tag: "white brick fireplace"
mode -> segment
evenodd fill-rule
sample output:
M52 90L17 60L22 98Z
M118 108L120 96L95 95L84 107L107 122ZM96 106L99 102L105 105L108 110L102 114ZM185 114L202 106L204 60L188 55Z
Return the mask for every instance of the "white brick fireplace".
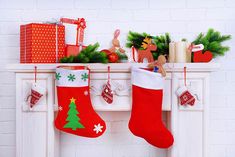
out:
M199 32L206 32L208 28L213 28L225 34L231 34L233 38L225 44L231 47L231 50L223 57L216 58L213 62L220 63L221 67L219 71L211 73L210 81L210 115L208 129L208 151L209 157L235 157L235 108L234 103L235 87L235 46L235 15L235 0L134 0L42 0L0 0L0 157L15 157L16 151L16 113L15 86L16 88L14 72L6 72L5 65L11 63L19 63L19 29L20 25L32 22L43 22L62 17L76 18L83 17L87 20L87 28L85 32L85 44L93 44L98 41L101 45L101 49L109 47L115 29L121 28L120 40L122 47L125 44L128 31L147 32L156 35L169 32L174 41L180 40L185 37L191 42ZM130 136L135 139L128 144L121 143L117 145L113 144L114 154L119 157L121 156L132 157L129 153L137 149L136 156L143 156L141 152L146 153L142 150L147 150L138 143L143 143L131 135ZM64 156L70 152L74 156L76 149L77 155L83 152L77 148L79 137L69 136L62 134L61 138L67 138L61 141L75 140L75 146L69 146L64 144L60 149ZM121 112L98 112L107 120L115 117L119 117L125 119L125 125L129 117L129 111ZM100 152L105 152L105 148L110 144L105 145L106 139L98 139L102 144L98 147L93 146ZM149 156L155 156L159 150L148 146L149 152ZM121 123L118 118L116 125L112 123L108 122L108 126L120 128ZM129 134L126 125L123 134ZM118 143L112 138L114 143ZM118 134L116 139L119 140ZM74 41L72 38L68 40ZM133 144L137 144L136 148Z
M68 157L91 157L95 156L110 157L117 157L122 156L131 157L189 157L208 157L208 143L207 139L208 135L209 105L209 80L210 72L214 71L218 69L218 64L192 64L166 64L167 75L164 89L163 108L163 118L166 124L173 134L175 139L174 145L168 149L159 149L151 146L143 140L132 135L128 129L127 125L129 120L131 108L131 101L130 70L131 64L110 64L111 70L111 78L114 86L120 89L116 90L113 104L108 105L103 102L100 96L102 85L106 82L107 76L107 65L101 64L87 64L91 71L91 96L94 108L107 123L107 130L104 135L96 139L92 139L61 133L55 129L53 122L57 107L57 100L55 90L55 82L54 73L56 64L13 64L8 66L8 70L16 72L16 151L17 157ZM38 71L37 76L37 82L41 85L47 88L47 95L43 97L42 101L31 110L25 100L26 95L29 83L34 81L34 66L37 66ZM185 65L187 68L187 84L199 98L194 106L190 107L179 106L177 97L175 92L178 87L183 84L183 69Z

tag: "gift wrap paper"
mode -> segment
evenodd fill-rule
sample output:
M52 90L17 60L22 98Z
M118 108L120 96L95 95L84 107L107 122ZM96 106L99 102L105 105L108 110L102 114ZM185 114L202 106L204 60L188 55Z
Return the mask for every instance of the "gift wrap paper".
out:
M25 25L21 25L20 30L20 62L23 63L54 63L58 62L61 58L65 56L64 52L65 48L65 29L63 25L49 24L42 24L32 23Z

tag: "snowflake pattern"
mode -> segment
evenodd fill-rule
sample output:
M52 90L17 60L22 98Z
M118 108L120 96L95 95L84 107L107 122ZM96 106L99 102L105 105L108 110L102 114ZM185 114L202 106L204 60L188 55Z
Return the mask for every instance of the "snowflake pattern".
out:
M97 132L95 133L98 134L99 132L103 132L102 131L103 126L100 125L100 122L98 125L94 125L94 127L93 131Z
M68 77L68 81L72 81L73 82L76 78L74 74L70 74L66 77Z
M58 80L61 78L61 74L60 73L56 73L56 77L55 75L57 81Z
M63 109L62 105L61 107L60 105L58 108L59 111L62 111Z
M86 73L85 73L81 75L81 79L86 82L88 78L88 74Z

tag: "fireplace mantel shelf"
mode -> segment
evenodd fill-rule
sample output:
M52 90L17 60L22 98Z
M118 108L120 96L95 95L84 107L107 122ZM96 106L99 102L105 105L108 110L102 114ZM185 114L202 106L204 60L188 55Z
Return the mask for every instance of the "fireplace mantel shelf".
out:
M15 72L16 74L16 157L58 157L60 149L60 133L54 128L55 104L57 104L57 98L55 84L55 67L65 65L73 66L80 65L87 65L91 70L91 98L93 106L96 111L131 111L131 66L146 66L146 64L130 63L98 64L11 64L7 66L8 71ZM164 90L163 104L163 108L167 115L167 124L174 136L175 140L174 146L167 150L167 157L208 157L208 143L207 139L208 135L209 106L210 82L210 73L219 69L220 65L215 63L168 63L164 65L167 73ZM28 105L25 101L29 84L34 81L34 70L36 65L37 67L37 82L42 86L46 87L47 91L47 95L43 97L41 101L30 111ZM187 85L198 98L194 106L183 106L179 105L176 91L180 86L184 84L184 67L187 67ZM114 89L114 102L108 106L101 97L102 86L107 82L107 67L110 66L111 85Z
M56 67L59 66L69 66L84 65L88 66L91 70L91 71L100 72L107 72L107 66L110 66L112 72L130 72L131 65L132 66L144 66L147 64L137 63L114 63L106 64L96 63L82 64L78 63L68 64L63 64L59 63L55 64L37 64L31 63L29 64L10 64L6 67L9 71L20 72L30 72L35 69L34 68L36 65L39 72L54 72ZM198 71L214 71L218 70L220 64L216 63L166 63L164 66L167 72L178 72L183 71L183 67L187 66L187 71L191 72Z

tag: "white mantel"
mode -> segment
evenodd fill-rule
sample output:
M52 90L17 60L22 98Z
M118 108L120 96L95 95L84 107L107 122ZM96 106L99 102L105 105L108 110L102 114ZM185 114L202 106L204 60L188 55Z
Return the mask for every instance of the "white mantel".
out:
M173 146L168 150L167 155L169 157L207 157L207 133L208 123L209 95L209 80L210 72L218 70L220 64L210 63L169 63L164 66L167 72L165 87L164 91L163 110L167 112L167 124L174 136L175 142ZM55 80L54 76L55 68L60 65L82 65L80 64L12 64L7 66L8 70L16 73L16 123L17 127L16 134L16 149L17 157L58 157L60 144L59 141L60 139L59 132L55 130L53 122L57 103L55 88ZM119 64L86 64L91 70L91 97L94 108L98 111L131 111L131 98L130 69L133 64L129 63L117 63ZM33 110L29 111L28 106L24 99L26 96L27 87L29 83L34 81L34 67L37 66L37 73L38 83L47 88L47 94L37 106ZM194 106L183 107L178 105L178 100L175 92L179 86L183 84L183 69L185 65L187 68L187 84L197 95L199 99ZM107 80L107 69L108 65L111 67L111 77L113 86L116 90L114 98L114 102L112 105L108 105L103 102L100 96L102 86ZM139 66L143 66L143 64L135 64Z
M33 64L10 64L6 67L9 71L13 71L17 73L28 72L33 72L34 67L37 66L38 70L41 72L54 72L56 67L59 66L66 65L70 66L83 65L87 65L92 71L97 72L107 72L107 66L109 66L109 64L112 68L112 72L130 72L130 70L131 66L136 65L137 65L141 66L146 64L134 63L120 63L104 64L100 63L82 64L77 63L69 64L35 64L31 63ZM218 70L219 66L219 64L215 63L168 63L164 65L166 71L169 72L181 72L183 71L183 67L186 66L188 71L191 72L209 72Z

